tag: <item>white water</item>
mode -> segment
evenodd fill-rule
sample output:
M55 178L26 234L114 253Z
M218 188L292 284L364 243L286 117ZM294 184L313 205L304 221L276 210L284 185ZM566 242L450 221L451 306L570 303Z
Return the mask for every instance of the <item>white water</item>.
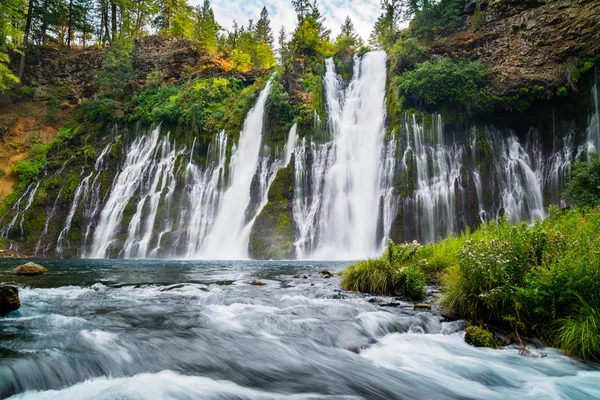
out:
M600 153L600 103L598 89L598 83L595 83L592 89L592 92L594 108L592 115L590 118L587 134L588 141L587 144L587 149L588 153Z
M168 135L161 139L157 146L157 153L155 158L151 161L147 171L148 181L141 184L141 199L137 205L136 211L131 220L128 229L127 239L124 245L124 258L144 258L148 256L148 252L154 229L159 203L163 196L168 200L172 195L172 189L175 179L174 171L176 158L186 150L176 151L174 144L172 148Z
M285 154L284 165L288 165L290 161L294 151L298 145L297 123L294 123L289 133L285 148Z
M258 165L261 146L263 121L266 103L271 84L270 80L259 96L257 102L254 107L248 114L236 148L232 153L229 172L230 184L223 196L220 207L212 228L197 256L206 259L239 259L248 258L248 242L251 226L245 215L246 206L250 200L250 187L253 177Z
M545 211L543 203L541 165L535 166L530 156L521 145L515 136L511 136L500 143L496 142L492 149L499 149L500 162L496 164L498 173L501 192L502 203L508 219L512 223L525 220L533 222L537 219L545 219Z
M408 158L410 152L417 179L417 185L415 193L416 208L420 211L421 218L417 220L417 231L421 240L426 243L434 241L455 229L455 217L456 187L460 180L461 175L463 147L445 144L441 115L436 114L432 115L431 128L428 132L422 123L417 121L417 117L413 114L411 127L407 123L406 130L409 134L404 160L404 168L408 169Z
M209 146L207 159L211 162L208 167L203 170L190 161L186 167L186 188L187 206L182 212L180 224L186 227L188 234L186 248L186 256L190 258L197 254L212 226L219 207L224 185L227 143L227 136L223 130L217 136L215 142Z
M69 212L65 221L63 229L60 233L58 237L56 249L57 255L62 256L63 251L63 247L65 244L65 239L69 232L71 228L72 221L79 205L79 203L83 193L87 192L89 188L89 181L94 172L91 172L90 174L83 178L77 187L74 194L73 201L70 207Z
M128 150L125 163L120 173L116 175L109 197L100 215L99 221L95 231L90 257L93 258L102 258L108 256L107 252L115 240L121 225L124 210L128 202L141 183L141 178L146 170L149 166L149 161L154 153L158 140L160 128L156 126L150 135L139 135Z
M327 101L328 125L334 141L317 147L311 143L310 154L305 148L296 152L296 189L294 209L294 218L300 235L296 243L297 254L300 258L307 257L322 259L353 259L377 254L380 247L377 238L378 208L381 190L381 172L380 165L384 138L386 57L384 52L367 53L362 59L355 58L353 79L346 89L336 74L332 60L326 61L326 73L323 81ZM297 188L302 181L305 188Z

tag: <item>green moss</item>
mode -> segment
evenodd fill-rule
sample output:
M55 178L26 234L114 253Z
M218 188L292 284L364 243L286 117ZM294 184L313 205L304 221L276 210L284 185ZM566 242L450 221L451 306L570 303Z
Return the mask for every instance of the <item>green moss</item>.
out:
M496 342L494 341L492 333L488 330L480 326L474 325L469 325L465 332L465 341L469 344L478 347L496 348L497 346Z
M251 232L249 242L249 252L252 258L261 259L291 259L295 258L293 215L293 211L294 161L292 160L288 166L279 170L269 189L268 196L268 202L263 208L255 220Z

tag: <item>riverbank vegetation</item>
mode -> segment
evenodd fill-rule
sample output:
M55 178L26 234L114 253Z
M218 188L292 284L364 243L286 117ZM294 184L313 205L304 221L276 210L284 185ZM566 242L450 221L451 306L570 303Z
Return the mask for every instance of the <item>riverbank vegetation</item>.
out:
M590 163L575 162L564 196L575 206L570 209L551 208L545 220L530 224L524 222L514 225L509 224L506 218L482 224L477 230L447 237L438 243L422 245L415 242L407 244L390 244L381 259L361 261L343 271L342 284L345 288L386 295L401 292L412 298L423 296L423 283L441 284L443 291L442 304L460 316L477 324L484 323L511 330L510 339L519 344L521 335L537 335L549 345L563 349L568 355L600 362L600 234L600 158L593 154Z

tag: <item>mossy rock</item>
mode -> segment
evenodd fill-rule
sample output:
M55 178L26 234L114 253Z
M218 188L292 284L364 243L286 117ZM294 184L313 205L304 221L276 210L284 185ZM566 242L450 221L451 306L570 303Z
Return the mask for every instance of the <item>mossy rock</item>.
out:
M249 255L255 259L291 259L295 258L293 215L294 160L292 160L288 166L279 170L268 192L268 202L263 208L255 220L251 232L249 242Z
M493 336L489 330L477 325L471 325L466 328L465 334L465 342L476 347L498 348Z
M15 275L32 276L41 275L49 271L48 269L38 264L31 262L25 264L15 268L10 272Z

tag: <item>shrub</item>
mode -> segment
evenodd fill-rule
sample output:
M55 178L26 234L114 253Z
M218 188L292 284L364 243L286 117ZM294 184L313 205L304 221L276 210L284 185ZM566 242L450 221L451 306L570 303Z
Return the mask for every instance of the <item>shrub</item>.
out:
M46 157L48 149L48 146L44 145L41 141L37 141L32 147L26 159L17 162L12 166L12 170L18 175L21 183L24 187L26 185L36 178L46 163Z
M395 80L400 93L406 96L410 96L418 101L422 101L428 106L440 105L444 103L457 102L466 103L475 102L476 98L486 79L486 68L482 63L466 60L453 60L447 57L441 60L433 59L423 63L416 69L405 73Z
M482 347L495 348L498 346L494 340L492 333L488 330L480 326L474 325L469 325L465 332L465 340L467 343L476 347Z
M569 175L564 192L564 196L566 200L575 205L584 207L588 207L600 204L600 156L593 153L590 156L590 162L578 161L572 165L572 169Z
M99 98L101 99L87 100L82 102L79 107L76 118L79 122L83 123L88 121L106 123L114 123L122 114L122 105L120 102L107 98Z

